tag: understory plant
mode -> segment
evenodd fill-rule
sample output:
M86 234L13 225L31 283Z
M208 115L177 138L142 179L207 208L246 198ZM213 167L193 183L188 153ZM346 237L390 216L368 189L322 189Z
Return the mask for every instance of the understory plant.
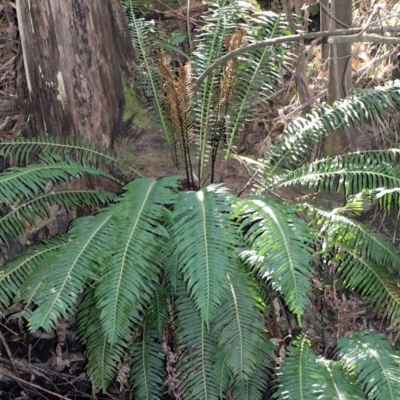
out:
M169 176L156 180L140 177L124 183L105 171L108 163L120 169L117 155L74 137L63 143L52 137L1 141L0 154L12 166L0 173L1 214L0 237L4 244L51 214L49 206L71 208L101 204L91 215L74 219L65 233L29 246L17 257L0 268L0 306L4 310L23 304L17 316L26 318L30 329L53 330L59 321L75 312L79 337L86 349L87 373L94 386L105 391L123 364L130 366L130 379L136 399L158 399L166 392L179 399L260 399L267 388L279 399L359 399L396 399L400 392L399 355L383 337L365 331L339 340L334 361L315 356L307 336L301 334L289 347L276 369L276 349L263 322L274 295L280 297L299 325L308 305L313 274L333 260L337 265L336 276L346 288L370 300L377 309L387 308L389 321L394 323L400 315L400 251L386 238L354 218L370 201L387 210L399 208L400 174L398 149L359 152L309 162L310 153L330 132L386 113L387 109L400 104L400 81L390 82L381 87L361 91L331 107L326 105L289 125L280 142L255 163L256 184L252 195L245 198L235 197L222 184L208 183L203 168L213 170L218 153L233 151L233 137L239 131L238 104L245 110L255 91L244 85L263 81L257 73L265 67L263 52L238 60L232 68L224 66L194 91L195 79L233 43L240 45L248 29L236 30L238 20L246 20L233 2L219 1L207 18L198 38L199 54L207 54L206 63L179 67L177 72L167 65L163 53L158 53L158 78L143 74L153 88L154 105L158 108L177 163L182 163L188 190L183 190L181 177ZM99 176L121 183L122 194L69 188L74 181L89 176ZM271 36L281 22L279 16L248 11L252 30L258 34L257 23L271 18ZM319 207L321 196L341 192L344 204L332 210ZM284 199L285 189L301 187L313 196ZM253 76L237 85L244 73ZM279 53L282 61L285 49L269 49ZM132 25L146 23L132 18ZM222 30L210 31L227 22ZM185 94L179 101L173 96Z

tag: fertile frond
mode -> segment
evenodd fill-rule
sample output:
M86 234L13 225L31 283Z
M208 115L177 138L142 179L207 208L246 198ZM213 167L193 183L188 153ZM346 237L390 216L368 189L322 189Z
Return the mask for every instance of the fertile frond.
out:
M177 328L176 332L177 348L184 350L183 354L179 360L177 366L179 375L181 379L179 390L184 400L218 400L218 394L214 376L214 370L212 362L216 345L215 338L208 329L194 306L194 302L184 293L183 288L181 283L179 290L179 296L175 303L175 307L177 314Z
M275 178L275 180L271 187L302 185L315 188L320 191L325 191L330 192L344 190L346 196L352 193L358 193L365 189L374 189L383 188L390 189L400 187L400 169L399 165L400 155L400 150L396 149L389 150L378 150L345 154L334 158L328 158L316 161L310 164L307 164L295 170L287 172ZM398 194L395 202L398 202ZM392 195L396 198L396 193Z
M71 158L77 157L82 164L89 164L97 167L101 160L107 164L121 165L117 155L110 150L105 148L96 148L93 143L86 139L81 137L68 136L63 140L56 136L40 136L42 137L28 139L21 137L11 140L4 140L0 142L0 155L7 158L12 156L13 166L25 166L30 162L32 155L44 155L48 154Z
M59 237L61 238L54 238L50 241L43 241L42 243L26 248L24 252L16 258L10 261L5 265L0 268L0 305L3 310L8 308L16 300L15 298L22 284L27 281L32 271L42 264L43 260L47 255L47 254L60 248L65 242L65 238Z
M105 266L100 279L96 287L96 295L101 312L102 325L110 343L116 342L118 337L123 337L130 328L127 322L138 312L149 306L161 277L160 273L164 257L163 252L164 243L168 240L168 232L163 225L169 221L170 215L167 205L173 204L175 195L172 189L177 187L177 177L170 177L156 181L148 179L137 179L131 182L125 187L126 191L118 203L109 207L106 212L113 217L113 223L106 227L105 235L109 238L105 249L110 256Z
M86 291L84 299L80 305L77 317L77 329L81 340L86 347L86 355L88 359L86 370L89 378L95 387L100 388L104 393L110 382L116 376L118 365L122 360L125 351L128 345L129 337L122 338L111 346L108 342L107 337L102 328L100 318L100 311L97 306L93 291L92 289Z
M32 226L36 226L38 217L43 219L50 218L50 211L49 206L57 205L63 207L67 210L71 210L73 206L90 206L94 204L108 203L116 199L116 195L111 192L100 192L96 190L74 189L67 189L54 192L53 191L44 193L32 199L20 203L9 208L8 212L0 217L0 239L7 243L9 242L7 236L20 236L26 229L26 221Z
M229 291L227 294L227 299L219 309L216 315L213 330L218 338L218 346L223 349L223 359L226 364L234 374L237 379L243 384L247 381L262 362L268 347L272 348L265 335L263 316L261 309L261 305L253 283L248 275L241 271L240 267L232 263L231 270L228 274Z
M243 253L244 257L257 269L260 277L270 280L273 287L281 292L291 311L299 316L303 313L308 303L308 295L310 288L309 278L312 272L312 245L314 240L309 229L304 222L296 216L294 209L287 204L260 196L246 199L236 205L235 216L240 219L241 227L245 233L245 239L252 250Z
M372 335L370 331L364 331L338 339L338 354L347 369L355 373L357 381L363 388L369 399L379 400L394 400L399 398L400 388L400 355L386 339L383 335Z
M78 293L82 293L88 283L89 279L95 279L96 261L101 261L99 255L103 250L103 242L99 234L109 222L112 216L102 213L92 217L86 217L77 219L72 223L72 227L69 232L69 241L50 255L50 260L44 260L48 265L45 278L41 286L41 292L36 295L34 302L39 306L33 313L29 322L30 328L34 330L41 327L47 331L51 329L60 317L67 318L69 313L74 311Z
M268 152L265 156L263 175L263 186L260 190L269 190L275 187L276 176L286 170L296 169L306 161L314 146L320 144L321 140L334 130L343 128L351 124L361 124L369 118L384 114L388 108L392 108L396 104L400 104L400 80L385 83L385 86L362 90L342 100L335 102L333 106L325 105L304 118L296 118L286 129L281 141Z
M179 143L185 164L187 181L190 187L194 187L193 182L192 164L189 145L193 138L193 110L192 105L194 93L194 85L192 81L192 66L190 60L184 65L178 68L176 74L171 69L166 61L164 53L160 51L158 54L158 68L164 94L163 102L166 117L169 121L172 129L174 140L174 144Z
M172 231L173 242L178 261L179 267L189 291L204 322L208 325L212 320L228 288L227 273L230 268L233 247L236 242L232 233L234 228L229 216L231 200L229 193L225 190L217 186L209 186L196 192L181 192L175 206L173 217L175 222Z
M146 319L143 325L142 337L140 341L134 343L131 348L131 378L133 382L135 397L136 399L151 400L156 399L161 396L163 389L164 359L163 350L161 345L157 340L157 334L151 326L151 321Z

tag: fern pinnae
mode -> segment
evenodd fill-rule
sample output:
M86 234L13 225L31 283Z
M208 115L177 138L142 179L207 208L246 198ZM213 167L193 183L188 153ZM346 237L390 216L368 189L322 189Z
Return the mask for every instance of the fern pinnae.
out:
M48 205L58 205L65 208L69 212L73 205L78 206L106 203L116 199L116 195L111 192L100 192L96 190L74 189L67 189L54 192L47 192L27 201L18 204L11 207L9 211L5 215L0 218L0 238L7 243L7 235L14 236L19 236L27 229L23 220L28 221L32 227L37 225L36 216L44 219L50 217L50 211Z
M388 269L380 265L373 262L359 254L358 250L341 243L336 258L341 261L338 271L338 275L344 282L345 286L353 290L359 291L363 296L367 296L374 304L376 308L380 308L384 302L388 302L388 318L392 323L400 314L400 286L397 279L389 273Z
M310 283L308 279L312 273L313 244L315 240L304 222L296 216L293 208L281 202L259 196L255 196L244 200L236 206L234 214L241 222L241 227L245 232L245 240L252 250L243 253L243 257L253 265L260 277L270 281L273 287L281 292L290 309L300 318L308 303L308 293L310 289Z
M111 345L108 343L107 336L102 329L100 318L100 311L97 307L93 289L89 288L85 292L83 301L79 308L77 316L77 329L80 335L80 340L86 347L86 354L88 361L86 368L87 374L94 386L105 392L109 384L116 374L118 365L121 361L128 345L130 338L128 337L121 338L118 342Z
M379 233L375 232L367 225L341 214L339 208L329 212L318 207L307 204L305 205L298 205L298 209L307 211L309 215L313 215L313 222L321 226L319 231L326 241L334 243L335 245L346 244L356 249L358 253L364 255L373 262L377 264L381 264L396 272L400 277L400 252L396 246ZM347 210L343 207L343 211Z
M164 260L162 249L169 236L168 232L164 225L170 219L170 212L166 206L175 203L175 193L172 189L177 187L177 177L168 177L156 181L149 179L136 179L125 186L126 191L118 203L109 207L107 212L113 215L113 223L107 227L106 234L115 239L105 245L108 253L112 254L96 287L96 295L101 312L102 325L111 344L133 328L125 322L133 318L135 324L141 323L134 315L150 304L161 278L161 266Z
M24 166L28 165L32 156L39 154L43 156L47 154L71 157L76 155L82 163L90 164L97 167L101 159L107 164L113 164L116 166L121 166L121 163L117 156L111 150L103 148L97 148L89 141L84 138L68 136L63 140L57 136L43 136L41 137L28 139L24 138L18 138L11 140L0 141L0 155L6 158L12 156L14 165L17 166ZM136 170L124 164L124 168L129 168L140 177L141 175Z
M0 268L0 304L3 309L8 308L12 303L17 301L16 297L22 284L27 281L31 273L40 265L47 254L58 249L64 244L65 240L64 238L57 238L50 241L42 241L42 243L28 247L23 253Z
M133 383L135 396L136 398L146 400L152 400L158 398L162 395L163 387L164 363L164 358L162 346L157 340L158 335L152 327L152 322L145 318L143 324L141 340L134 343L131 347L131 379Z
M236 241L232 234L233 224L229 216L229 205L232 200L226 190L215 185L211 185L196 192L181 192L175 207L173 216L175 223L172 229L172 235L180 270L188 286L188 290L207 327L212 320L228 287L226 273L230 267L233 247Z
M179 389L183 399L188 400L194 399L203 400L218 400L218 392L214 376L214 370L212 362L216 347L215 337L206 327L194 305L193 301L186 293L183 282L180 282L177 290L178 296L175 303L177 331L176 330L177 346L177 350L183 350L182 355L178 361L177 366L177 370L181 379L181 383Z
M255 291L255 286L250 277L242 270L242 266L238 265L237 266L233 260L231 270L228 274L229 289L226 295L226 301L222 304L217 313L213 327L218 343L218 347L222 349L223 353L221 356L228 367L239 381L243 382L248 380L256 369L262 365L266 352L272 348L265 336L265 331L261 309L262 305L257 299L258 295Z
M43 285L44 290L50 294L44 299L38 298L39 307L33 312L32 317L29 323L31 329L37 329L41 327L47 331L52 329L58 318L62 316L66 318L69 312L74 310L77 295L83 291L89 280L97 278L92 265L96 261L99 245L99 233L109 221L112 216L102 213L92 217L86 217L75 220L69 232L69 241L60 249L52 260L51 265Z
M371 330L355 333L348 337L339 338L338 343L338 355L346 368L354 371L357 375L357 380L362 386L367 396L375 400L397 400L400 392L400 355L386 339L383 335L371 334Z

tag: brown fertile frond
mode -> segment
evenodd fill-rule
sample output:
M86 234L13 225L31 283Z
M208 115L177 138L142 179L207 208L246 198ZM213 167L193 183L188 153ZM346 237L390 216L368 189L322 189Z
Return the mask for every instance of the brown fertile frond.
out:
M219 107L227 105L230 100L231 99L236 82L236 78L235 73L238 63L236 59L233 59L226 62L223 66L223 75L221 79L220 85L219 100ZM227 35L225 42L225 46L228 53L237 49L238 48L243 46L246 42L246 32L244 29L238 28L231 35Z
M193 109L192 105L195 85L193 82L192 67L190 60L185 64L177 68L176 76L167 63L163 51L158 51L158 68L164 93L163 104L165 111L166 117L171 125L173 132L174 141L179 143L184 158L188 182L193 182L189 145L193 135Z

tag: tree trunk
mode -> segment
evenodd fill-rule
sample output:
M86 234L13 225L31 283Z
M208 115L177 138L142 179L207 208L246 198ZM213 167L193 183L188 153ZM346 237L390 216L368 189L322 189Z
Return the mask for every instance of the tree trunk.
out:
M338 43L334 42L329 45L329 70L328 93L328 103L332 105L335 101L347 96L351 88L351 60L352 52L351 43ZM329 26L331 30L351 28L352 20L352 1L346 0L331 0L329 15L330 17ZM347 128L342 131L336 131L329 136L325 143L325 153L330 156L341 154L353 148L352 128ZM323 8L322 12L324 24L326 24L327 4L323 3ZM323 45L323 54L327 53Z
M46 134L64 137L71 135L80 135L98 144L107 146L111 144L120 125L125 102L124 83L132 81L132 70L135 58L127 23L120 0L89 1L85 0L17 0L16 4L29 100L25 105L30 115L29 128L33 136Z

